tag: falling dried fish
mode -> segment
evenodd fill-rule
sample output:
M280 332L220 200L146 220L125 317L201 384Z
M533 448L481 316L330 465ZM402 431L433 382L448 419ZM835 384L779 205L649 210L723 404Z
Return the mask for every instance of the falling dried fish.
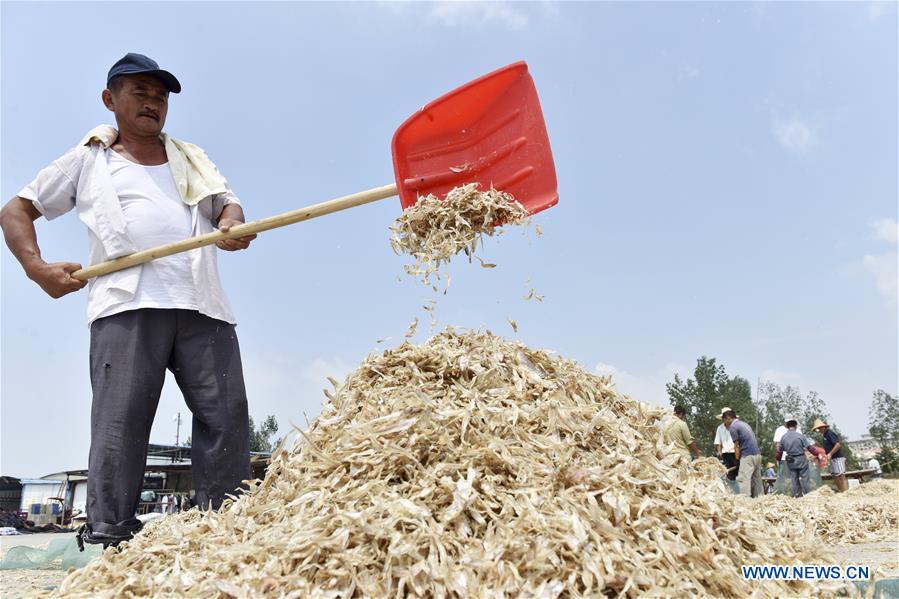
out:
M404 337L408 339L413 337L416 333L419 322L419 318L415 317L408 327Z
M411 256L414 263L403 266L406 273L418 277L427 285L432 285L431 278L436 275L438 279L441 266L460 253L464 253L471 259L484 236L494 236L500 224L525 224L529 222L529 215L526 209L509 194L493 189L481 192L475 182L451 189L443 200L432 194L421 198L417 203L404 211L391 227L391 244L395 252ZM480 261L486 269L496 266Z

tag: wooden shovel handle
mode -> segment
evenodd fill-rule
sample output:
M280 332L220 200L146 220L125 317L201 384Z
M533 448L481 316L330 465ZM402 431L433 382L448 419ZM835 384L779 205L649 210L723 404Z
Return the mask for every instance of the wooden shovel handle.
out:
M232 227L228 233L217 231L142 251L75 271L71 276L81 281L121 270L163 257L209 245L221 240L233 239L292 224L397 195L396 183L352 194L273 216Z

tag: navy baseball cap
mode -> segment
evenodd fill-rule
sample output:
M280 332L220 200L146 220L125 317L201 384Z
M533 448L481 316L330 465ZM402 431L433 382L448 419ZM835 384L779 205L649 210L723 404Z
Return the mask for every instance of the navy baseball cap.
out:
M128 53L114 64L109 71L107 78L107 86L114 77L122 75L149 74L157 77L164 83L170 92L177 93L181 92L181 85L175 76L167 71L160 69L158 63L150 58L144 55L136 53Z

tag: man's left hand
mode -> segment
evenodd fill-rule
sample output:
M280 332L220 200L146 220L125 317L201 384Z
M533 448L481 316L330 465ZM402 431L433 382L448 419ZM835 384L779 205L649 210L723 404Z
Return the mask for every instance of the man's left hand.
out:
M233 239L223 240L216 242L216 246L221 249L228 251L234 251L247 249L252 241L256 238L255 234ZM223 218L218 221L219 230L224 233L229 232L232 227L244 224L242 221L229 218Z

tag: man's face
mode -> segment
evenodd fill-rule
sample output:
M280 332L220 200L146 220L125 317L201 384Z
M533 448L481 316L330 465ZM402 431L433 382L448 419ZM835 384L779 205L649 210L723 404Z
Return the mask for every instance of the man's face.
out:
M729 416L724 416L723 418L723 422L726 428L730 428L730 427L734 420L735 419Z
M116 91L104 90L103 99L108 109L114 112L119 129L143 135L159 135L163 128L167 113L168 90L161 80L151 75L139 74L123 76L122 86Z

